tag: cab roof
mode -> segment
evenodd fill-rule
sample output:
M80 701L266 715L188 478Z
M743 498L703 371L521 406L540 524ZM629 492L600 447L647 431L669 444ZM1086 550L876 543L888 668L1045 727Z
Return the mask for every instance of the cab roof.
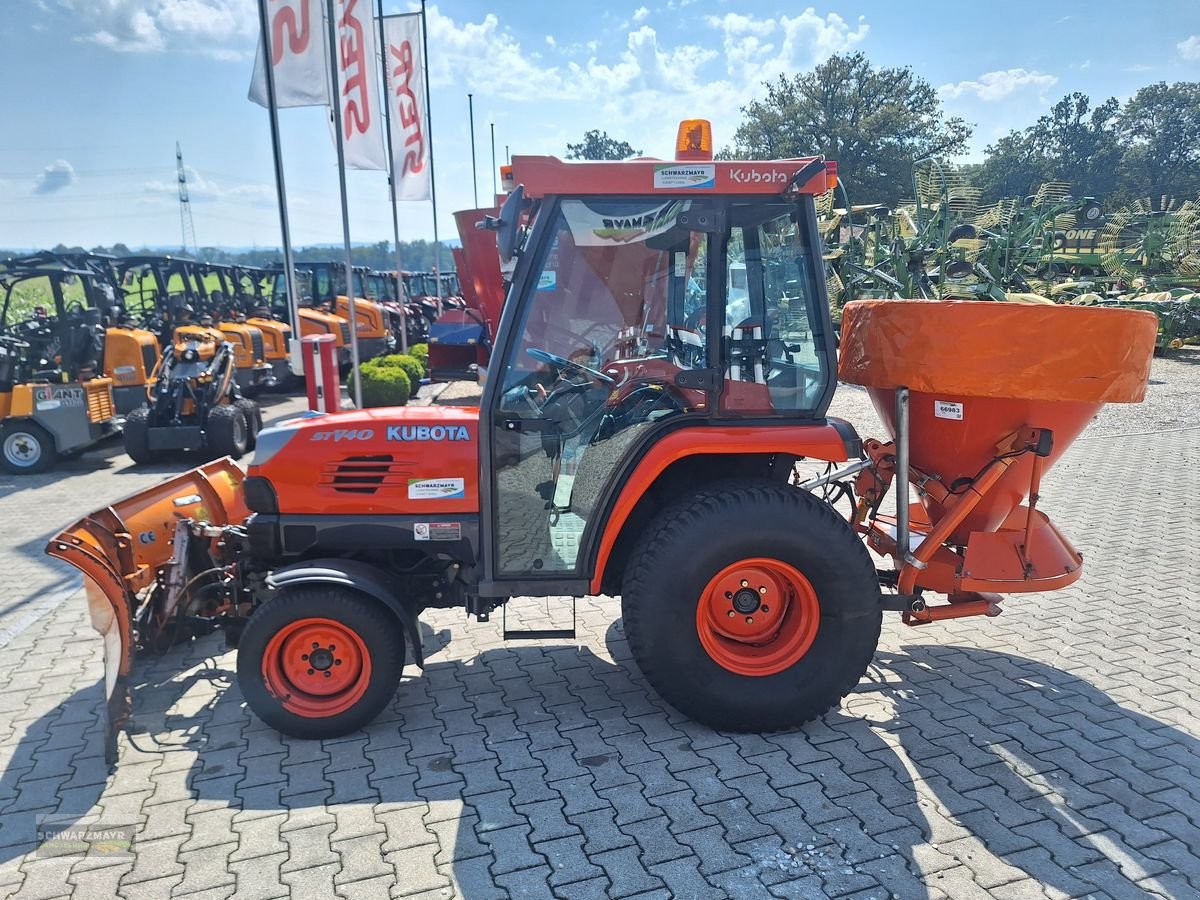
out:
M514 156L511 163L514 183L524 185L526 196L575 195L759 195L782 194L801 172L803 181L791 187L791 192L814 195L823 194L837 184L837 163L816 157L763 161L672 161L646 158L618 161L565 161L552 156Z

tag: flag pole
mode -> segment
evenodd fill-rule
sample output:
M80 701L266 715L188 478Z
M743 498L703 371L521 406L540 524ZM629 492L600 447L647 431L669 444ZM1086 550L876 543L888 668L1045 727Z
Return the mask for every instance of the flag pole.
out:
M331 52L332 103L330 108L334 116L334 129L338 171L345 260L345 278L350 318L351 352L353 394L356 407L362 408L362 400L358 335L348 204L345 170L344 138L342 128L337 53L337 25L335 19L335 0L327 0L329 44Z
M294 261L290 236L290 231L276 97L272 48L270 42L269 16L267 8L267 0L258 0L259 17L263 43L264 63L271 137L284 262L284 278L292 330L289 342L289 369L297 375L295 362L300 359L299 343L300 335L299 298L295 283Z
M493 191L493 203L494 198L497 193L497 176L496 155L495 132L495 124L490 122L491 138L491 160Z
M434 250L434 271L437 288L438 306L440 311L443 292L440 269L441 257L441 246L438 234L438 223L433 145L433 135L431 115L431 107L430 70L428 48L428 35L426 11L426 0L421 0L421 24L426 102L426 115L428 151L430 170L430 186L433 216Z
M472 165L473 195L474 205L477 209L479 205L478 198L476 148L473 108L473 94L468 93L470 136Z
M395 177L396 178L391 127L391 107L392 97L389 91L388 62L388 51L384 25L383 0L377 0L380 49L385 97L384 106L388 176L396 262L395 280L396 284L396 300L401 316L401 353L408 353L407 317L401 270L401 259Z

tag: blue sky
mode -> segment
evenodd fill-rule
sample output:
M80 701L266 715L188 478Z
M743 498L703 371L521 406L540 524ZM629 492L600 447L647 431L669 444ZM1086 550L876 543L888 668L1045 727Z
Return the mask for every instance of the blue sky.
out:
M1123 99L1152 81L1200 80L1200 5L1192 0L1163 0L1137 5L1100 2L913 3L871 2L800 5L769 0L635 0L631 3L445 2L429 4L435 158L442 236L454 236L452 210L473 206L466 93L474 92L481 200L491 193L489 122L496 125L498 153L561 153L588 128L604 129L652 155L669 156L679 118L710 117L718 146L730 142L742 105L760 93L762 79L806 69L834 52L861 48L876 64L909 65L940 89L948 110L976 124L973 158L993 139L1032 120L1070 90ZM174 141L181 141L189 169L196 233L201 244L276 245L279 240L266 112L245 99L257 33L256 0L9 0L0 27L0 82L5 85L0 160L0 247L111 243L167 245L178 242L180 230L174 175ZM341 241L334 153L321 111L300 108L281 112L294 240L301 243ZM352 236L356 242L391 238L391 222L383 172L350 173ZM401 204L401 238L432 237L429 204ZM384 0L385 13L408 11L408 0Z

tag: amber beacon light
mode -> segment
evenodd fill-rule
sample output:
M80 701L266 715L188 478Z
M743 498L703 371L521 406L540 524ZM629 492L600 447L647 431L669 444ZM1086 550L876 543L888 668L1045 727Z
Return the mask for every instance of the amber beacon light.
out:
M713 159L712 127L710 121L702 119L690 119L681 122L678 129L675 156L676 160L697 161L708 161Z

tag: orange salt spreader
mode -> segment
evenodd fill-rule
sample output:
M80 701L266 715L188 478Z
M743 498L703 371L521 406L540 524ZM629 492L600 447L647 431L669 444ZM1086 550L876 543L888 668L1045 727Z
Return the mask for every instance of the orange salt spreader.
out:
M1065 306L1035 307L1003 303L871 300L848 303L843 311L839 380L864 386L893 441L866 441L855 486L859 499L854 522L873 550L896 561L897 595L914 598L903 617L910 624L998 612L998 594L1051 590L1071 584L1081 575L1082 557L1037 506L1041 479L1106 403L1133 403L1143 400L1157 329L1156 317L1145 312ZM896 515L881 514L879 506L892 480L896 487ZM948 594L950 604L930 608L919 597L922 590Z

